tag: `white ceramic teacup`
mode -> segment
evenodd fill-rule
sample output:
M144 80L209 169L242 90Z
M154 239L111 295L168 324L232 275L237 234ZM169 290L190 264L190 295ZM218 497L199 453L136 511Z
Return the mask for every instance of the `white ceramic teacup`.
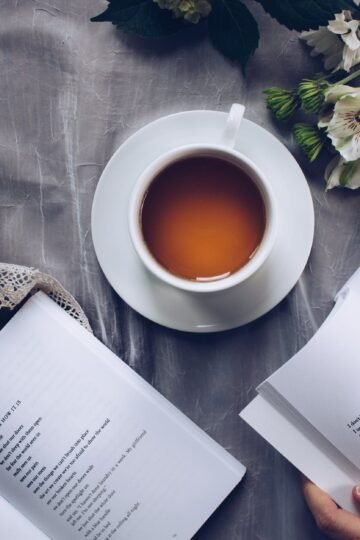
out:
M141 175L134 187L129 206L129 231L135 249L140 258L149 271L162 281L182 290L199 293L208 293L220 291L227 289L243 282L259 270L268 257L274 245L276 234L276 207L272 190L267 179L254 163L238 151L234 147L245 109L242 105L234 104L231 108L225 129L218 144L192 144L176 148L162 155L147 167ZM261 243L252 257L244 266L229 276L218 280L204 282L188 280L172 274L159 263L150 252L144 240L141 227L141 211L144 198L152 182L159 174L163 170L173 163L186 158L195 156L212 156L234 164L247 174L258 188L262 196L266 214L266 224L264 233Z

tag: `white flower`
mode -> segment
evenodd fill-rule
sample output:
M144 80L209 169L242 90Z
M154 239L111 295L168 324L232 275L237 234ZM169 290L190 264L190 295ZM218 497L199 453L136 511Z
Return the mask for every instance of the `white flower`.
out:
M356 88L341 84L332 85L324 92L325 103L330 106L324 108L323 112L320 116L318 124L318 128L325 128L328 136L331 140L334 147L346 161L355 161L360 159L360 88Z
M356 96L360 95L360 88L352 87L347 85L341 84L331 85L324 93L325 103L331 103L335 104L338 100L342 98L346 95Z
M327 27L321 27L317 30L304 31L300 35L300 39L303 39L312 49L311 56L324 55L324 66L326 70L334 69L338 69L337 66L342 62L343 47L344 45L338 37L329 31Z
M356 189L360 188L360 160L350 162L346 162L342 157L335 157L328 165L325 172L325 177L327 184L327 190L336 187L345 187L351 189Z
M360 88L353 87L342 84L335 84L330 86L324 93L324 100L325 104L331 105L335 105L337 101L338 101L346 96L356 97L360 96ZM334 113L334 107L325 107L319 118L318 127L321 128L327 128L332 120Z
M306 41L309 46L313 48L312 55L315 56L320 54L324 56L324 63L325 69L342 70L348 71L360 62L360 21L352 18L351 11L345 10L340 13L335 15L335 20L329 21L328 26L319 28L318 30L312 30L301 33L300 38ZM354 4L359 5L359 0L354 0Z
M346 94L335 103L334 111L327 125L327 134L335 148L346 161L355 161L360 159L360 93L354 93L352 94ZM322 117L320 127L325 127L325 122Z

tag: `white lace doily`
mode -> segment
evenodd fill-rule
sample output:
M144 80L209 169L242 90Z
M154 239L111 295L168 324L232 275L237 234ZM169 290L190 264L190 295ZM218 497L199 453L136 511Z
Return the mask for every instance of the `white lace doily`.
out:
M54 278L33 268L9 264L0 263L0 308L8 308L13 309L29 294L33 294L40 290L47 294L61 307L66 311L84 327L88 330L92 332L90 324L85 314L80 306L71 294Z

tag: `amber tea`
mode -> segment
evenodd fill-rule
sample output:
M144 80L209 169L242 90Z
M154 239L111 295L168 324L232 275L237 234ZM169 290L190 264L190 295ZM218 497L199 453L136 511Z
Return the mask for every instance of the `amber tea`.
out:
M263 198L259 189L249 175L238 166L223 159L209 156L197 156L182 159L169 165L154 178L143 199L140 218L142 233L148 249L161 266L173 274L184 279L198 281L211 281L225 278L242 268L254 255L262 240L266 224L266 213Z

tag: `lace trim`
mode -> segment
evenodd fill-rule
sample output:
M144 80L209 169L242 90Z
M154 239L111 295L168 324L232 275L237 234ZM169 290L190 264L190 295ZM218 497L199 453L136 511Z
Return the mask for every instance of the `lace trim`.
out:
M8 308L13 309L29 294L33 294L40 290L47 294L61 307L67 312L85 328L92 333L90 324L85 314L79 304L69 292L54 278L47 274L43 273L36 269L22 266L0 263L0 308Z

